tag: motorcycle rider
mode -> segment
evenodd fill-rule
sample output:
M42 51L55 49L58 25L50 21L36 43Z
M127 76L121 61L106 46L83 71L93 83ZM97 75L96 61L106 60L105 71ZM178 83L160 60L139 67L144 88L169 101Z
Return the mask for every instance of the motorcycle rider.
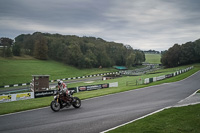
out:
M70 97L71 97L67 88L67 86L63 81L59 81L58 84L59 91L62 91L62 95L63 94L65 98L64 97L65 101L66 102L67 102L67 98Z

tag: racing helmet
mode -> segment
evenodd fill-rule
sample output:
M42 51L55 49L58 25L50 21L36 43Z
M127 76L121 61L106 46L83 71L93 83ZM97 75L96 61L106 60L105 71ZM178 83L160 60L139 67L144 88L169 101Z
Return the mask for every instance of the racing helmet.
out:
M58 84L58 86L62 86L63 81L59 81Z

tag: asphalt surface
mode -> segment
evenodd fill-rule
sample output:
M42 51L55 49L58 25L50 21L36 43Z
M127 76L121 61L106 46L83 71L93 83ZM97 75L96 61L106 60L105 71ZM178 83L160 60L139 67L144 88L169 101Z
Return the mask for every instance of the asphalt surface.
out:
M200 89L200 71L186 79L178 82L170 83L154 86L144 88L121 93L109 95L82 101L82 107L79 109L70 108L68 109L64 109L59 112L53 112L50 107L29 111L13 114L8 115L0 116L0 132L3 133L27 133L25 132L32 133L82 133L97 133L111 128L135 119L165 107L176 105L180 101L186 98L192 94L197 90Z

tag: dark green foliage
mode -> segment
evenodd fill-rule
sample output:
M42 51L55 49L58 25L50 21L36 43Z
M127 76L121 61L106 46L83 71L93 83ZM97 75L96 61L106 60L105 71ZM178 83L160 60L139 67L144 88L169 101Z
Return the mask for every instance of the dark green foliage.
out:
M38 59L45 60L48 58L48 49L46 37L45 39L42 35L38 35L37 38L36 42L35 40L34 49L34 57Z
M184 44L180 45L176 44L172 47L167 50L168 51L162 52L162 54L161 61L164 66L169 67L174 67L179 65L183 65L195 63L199 63L200 61L200 39L199 39L194 42L188 42Z
M48 58L58 61L81 68L105 67L110 67L116 65L126 66L131 66L135 65L140 64L145 61L145 56L143 52L139 50L134 50L129 46L124 46L123 44L119 43L112 42L108 42L100 38L90 37L80 37L73 35L74 36L68 35L61 35L57 34L41 33L37 32L30 35L31 34L24 35L20 35L14 39L17 41L14 43L21 47L24 54L34 55L37 59L46 59L48 54ZM44 49L48 51L45 55L45 52L43 57L35 55L41 55L40 49ZM40 35L43 39L41 40Z
M0 45L5 46L12 46L13 42L13 40L9 38L2 37L1 39L0 37Z
M12 51L12 47L11 49L13 42L13 40L9 38L2 37L1 39L0 37L0 46L2 46L3 47L1 55L3 57L12 57L13 56Z
M169 50L162 54L162 56L161 61L164 66L173 67L175 67L179 65L181 52L181 46L177 44L176 43L173 47L169 48Z
M11 46L7 46L9 47L6 47L5 53L5 57L12 57L13 56L11 48Z
M12 51L14 56L20 56L21 54L21 49L19 45L13 45L13 47Z

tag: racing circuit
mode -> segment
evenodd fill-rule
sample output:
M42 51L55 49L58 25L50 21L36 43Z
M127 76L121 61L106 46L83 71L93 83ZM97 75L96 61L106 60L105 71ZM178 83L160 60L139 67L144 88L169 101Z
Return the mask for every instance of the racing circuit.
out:
M16 113L5 115L0 116L0 133L19 133L23 132L36 133L47 133L56 132L61 133L65 132L82 133L98 133L117 126L122 124L133 120L148 114L166 107L175 105L180 101L186 98L200 88L200 71L185 79L177 82L158 85L129 91L115 94L113 94L85 100L82 101L82 105L80 109L68 108L70 109L64 109L59 112L53 112L49 107Z

